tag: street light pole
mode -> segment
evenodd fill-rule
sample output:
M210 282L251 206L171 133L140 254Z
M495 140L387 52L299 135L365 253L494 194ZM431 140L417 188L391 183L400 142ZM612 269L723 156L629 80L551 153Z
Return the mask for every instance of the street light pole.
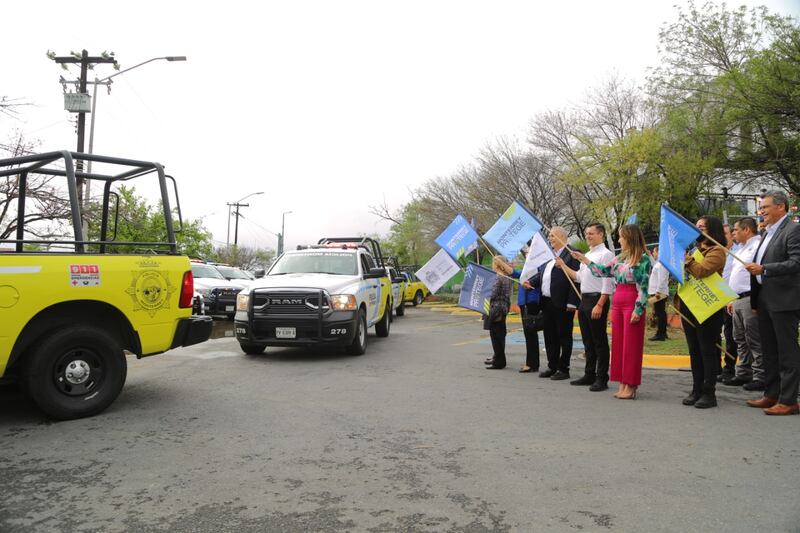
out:
M279 236L278 257L284 252L285 232L285 214L292 214L292 211L282 212L282 219L281 232Z
M164 56L150 59L128 68L115 73L100 80L96 78L93 84L93 89L91 115L88 148L88 153L92 155L93 151L94 133L96 112L97 90L98 85L105 84L108 88L110 93L111 79L122 74L154 61L165 60L170 62L187 60L187 56ZM85 187L83 203L88 203L89 197L91 180L88 180ZM87 173L91 173L92 161L88 161L87 166Z
M250 205L241 203L246 199L252 196L264 194L263 190L258 192L251 193L233 203L227 203L228 209L228 217L227 234L226 249L230 251L230 225L231 207L236 207L235 214L236 219L235 223L234 246L238 246L238 234L239 210L240 207L247 207Z

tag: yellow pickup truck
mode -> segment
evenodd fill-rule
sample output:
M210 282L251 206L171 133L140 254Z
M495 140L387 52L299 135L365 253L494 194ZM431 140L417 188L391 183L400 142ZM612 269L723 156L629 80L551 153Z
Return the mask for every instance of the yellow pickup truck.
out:
M423 282L419 280L415 274L409 270L406 270L401 273L406 279L406 285L404 295L404 302L411 302L413 306L420 305L430 293L429 289L425 286Z
M175 182L158 163L61 151L0 160L0 177L18 189L18 197L7 205L15 223L14 238L0 239L0 318L0 380L16 379L45 414L57 419L69 419L95 415L110 405L120 393L127 376L126 350L140 358L208 340L211 330L211 317L192 316L193 282L189 259L178 252L169 189L174 190L179 224L180 211ZM156 178L164 213L165 233L162 242L121 242L116 239L118 217L110 211L115 186L133 179ZM48 188L49 194L65 189L68 199L49 198L63 203L63 218L56 220L67 237L42 239L41 212L42 181L65 186ZM81 211L81 184L99 181L104 201L91 213ZM75 168L77 160L103 166L103 173L87 173ZM98 239L90 240L84 229L90 222L97 227Z

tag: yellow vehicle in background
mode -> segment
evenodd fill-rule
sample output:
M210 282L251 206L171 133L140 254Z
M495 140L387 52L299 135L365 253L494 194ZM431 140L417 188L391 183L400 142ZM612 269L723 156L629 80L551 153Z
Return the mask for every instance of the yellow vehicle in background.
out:
M188 258L178 252L171 208L168 181L172 183L180 225L180 210L175 182L158 163L131 160L63 151L0 160L0 177L18 190L17 200L9 204L16 220L15 239L0 239L0 243L0 297L0 379L17 378L34 401L46 414L57 419L71 419L94 415L108 407L120 393L127 376L125 349L140 358L208 340L211 330L211 317L192 316L193 279ZM164 218L164 238L162 242L117 242L119 198L115 203L115 217L111 217L111 199L116 197L113 186L147 176L156 177ZM42 239L31 207L43 199L28 195L27 190L41 180L62 181L56 177L64 177L68 199L50 198L62 202L67 220L58 221L71 231L73 238ZM103 200L94 213L81 213L81 183L100 182ZM103 172L86 173L76 168L78 160L102 166ZM90 241L83 226L91 221L99 230L99 238Z
M406 286L404 294L404 302L411 302L413 306L419 305L429 296L430 292L428 288L417 277L411 270L406 269L401 273L406 279Z

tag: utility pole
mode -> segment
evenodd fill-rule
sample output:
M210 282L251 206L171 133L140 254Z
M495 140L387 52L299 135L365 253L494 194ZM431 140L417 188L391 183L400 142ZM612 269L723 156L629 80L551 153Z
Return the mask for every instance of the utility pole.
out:
M234 248L238 247L238 234L239 216L240 218L239 209L241 207L249 207L249 204L236 202L232 205L235 206L235 215L236 219L235 223L234 242Z
M93 56L89 56L88 52L84 49L79 56L51 57L58 64L64 65L69 64L80 64L80 76L78 83L79 93L88 96L87 89L87 82L88 70L91 65L103 63L117 64L116 60L113 55ZM84 111L79 111L78 116L77 133L78 137L77 146L77 152L81 153L85 151L84 146L86 120ZM78 177L77 180L78 198L83 198L83 178ZM79 160L76 163L76 171L82 172L83 168L83 161Z

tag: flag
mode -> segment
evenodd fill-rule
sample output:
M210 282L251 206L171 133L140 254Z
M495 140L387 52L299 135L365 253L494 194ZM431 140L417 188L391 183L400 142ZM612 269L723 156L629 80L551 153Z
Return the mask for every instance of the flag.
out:
M687 273L686 283L681 286L678 291L681 301L688 307L699 323L703 323L708 318L728 303L738 298L738 294L730 288L723 278L715 271L708 277L699 279ZM702 261L703 255L697 250L694 254L695 260Z
M627 223L628 225L632 225L637 223L638 219L638 217L637 213L634 213L628 218Z
M520 282L523 282L531 278L537 271L540 266L555 258L555 254L550 245L539 231L533 237L520 277Z
M490 299L492 290L497 278L497 274L488 268L470 262L467 267L458 302L459 306L479 312L488 315L490 310Z
M483 237L489 243L503 256L512 261L522 247L533 235L541 230L543 225L537 218L518 202L514 201L500 218Z
M670 273L682 284L684 283L683 274L683 263L686 249L701 235L700 231L683 217L663 203L661 209L661 214L659 244L659 260Z
M421 280L430 291L434 294L439 289L460 270L459 266L444 249L440 249L429 261L416 272L417 277Z
M478 248L478 242L476 239L471 245L467 247L465 251L465 255L468 255L470 253L474 251ZM470 226L474 229L476 225L476 221L475 217L472 217L470 221Z
M456 260L465 255L472 245L476 243L478 239L478 235L463 216L458 214L451 223L434 241Z

